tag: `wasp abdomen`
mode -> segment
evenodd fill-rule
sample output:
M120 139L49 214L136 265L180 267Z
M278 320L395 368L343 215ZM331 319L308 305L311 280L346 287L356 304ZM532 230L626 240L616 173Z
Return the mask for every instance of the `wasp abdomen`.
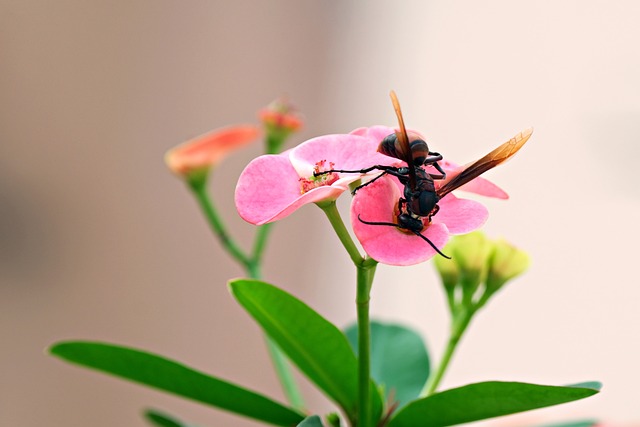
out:
M408 132L409 143L409 147L411 151L411 157L415 166L422 166L429 154L428 144L417 133ZM396 133L392 133L383 139L378 148L378 152L388 156L403 160L408 157L404 152L403 147L397 137Z

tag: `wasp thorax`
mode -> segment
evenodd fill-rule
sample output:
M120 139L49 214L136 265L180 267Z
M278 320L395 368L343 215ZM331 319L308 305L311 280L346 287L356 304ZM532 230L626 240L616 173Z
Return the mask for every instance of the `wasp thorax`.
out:
M397 133L392 133L383 139L378 148L378 152L391 157L397 158L401 160L405 160L410 157L412 159L415 166L420 166L424 164L429 152L428 146L421 135L415 132L407 132L408 142L410 154L406 153L406 149L403 145Z

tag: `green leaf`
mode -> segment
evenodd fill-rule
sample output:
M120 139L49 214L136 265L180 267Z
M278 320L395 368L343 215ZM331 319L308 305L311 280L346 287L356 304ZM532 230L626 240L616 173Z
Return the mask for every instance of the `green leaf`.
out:
M600 387L600 383L587 383L590 387L576 386L551 386L512 382L482 382L444 391L419 400L414 401L398 412L389 422L388 427L441 427L454 425L536 409L568 402L584 398L597 393Z
M323 427L323 425L321 419L318 415L312 415L314 416L309 416L305 418L302 422L297 425L297 427Z
M301 301L276 287L258 280L240 279L229 283L232 293L238 301L308 378L344 409L353 421L357 413L358 390L357 383L357 360L344 334L335 326ZM377 421L380 417L383 405L373 383L371 389L373 402L372 407L373 415L372 420Z
M175 361L147 352L110 344L94 342L70 341L56 344L49 349L50 353L67 361L114 375L158 389L269 423L284 426L290 426L299 423L305 416L266 397L238 386L195 370Z
M371 321L371 374L375 381L384 387L388 396L393 396L399 403L401 407L418 397L429 375L429 357L424 342L418 333L404 326L373 321ZM355 324L346 329L345 334L357 355L357 346L358 334L357 325Z
M152 424L159 427L193 427L165 413L155 410L152 409L145 411L144 416Z
M587 419L589 420L569 421L561 422L557 423L547 424L536 426L539 427L592 427L599 423L599 420L593 419Z

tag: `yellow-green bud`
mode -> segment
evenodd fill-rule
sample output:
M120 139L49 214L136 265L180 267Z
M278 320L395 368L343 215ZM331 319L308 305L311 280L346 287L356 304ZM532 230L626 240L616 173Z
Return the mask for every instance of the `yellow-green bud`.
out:
M452 259L448 259L439 255L434 258L434 263L437 270L441 278L441 280L445 288L455 288L459 281L459 276L460 276L458 268L456 264ZM453 245L450 243L442 249L446 253L451 250Z
M519 249L502 239L494 242L494 249L489 261L489 269L486 282L487 291L494 292L504 285L508 281L523 273L528 267L530 263L530 259L527 253Z
M473 292L486 277L489 257L491 256L493 245L480 230L467 234L454 237L451 255L452 259L457 266L460 273L460 281L466 291Z

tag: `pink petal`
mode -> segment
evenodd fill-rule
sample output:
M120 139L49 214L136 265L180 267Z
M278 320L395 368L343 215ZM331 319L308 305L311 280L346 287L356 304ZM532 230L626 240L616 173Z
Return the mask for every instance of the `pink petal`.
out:
M432 247L426 242L417 236L392 226L363 224L358 218L369 221L394 223L395 219L395 213L400 196L400 192L396 184L389 177L384 177L358 191L352 202L351 213L352 225L356 236L369 256L383 263L393 265L411 265L428 260L436 254ZM442 248L447 242L449 235L447 227L444 223L435 223L428 226L422 233L426 237L438 248Z
M265 155L257 158L250 162L242 173L238 181L235 194L236 207L240 216L247 222L258 225L278 220L286 217L305 204L337 198L347 188L346 184L319 187L301 195L301 188L298 175L286 155Z
M438 202L440 209L432 219L432 225L436 223L444 223L451 234L462 234L470 232L479 228L485 223L488 217L488 211L485 206L475 201L466 199L460 199L450 193Z
M333 163L335 169L358 170L378 164L389 164L389 158L377 152L377 144L373 140L355 135L340 134L317 137L309 140L292 149L289 155L291 162L300 176L307 177L313 175L313 167L320 161L325 160L329 168L329 163Z
M491 182L481 177L479 177L460 187L459 190L477 194L483 196L501 199L508 199L509 197L507 193L499 187Z
M374 126L370 127L364 127L353 130L350 134L362 136L367 138L375 142L378 144L385 138L389 135L395 132L395 129L390 127L384 126Z

